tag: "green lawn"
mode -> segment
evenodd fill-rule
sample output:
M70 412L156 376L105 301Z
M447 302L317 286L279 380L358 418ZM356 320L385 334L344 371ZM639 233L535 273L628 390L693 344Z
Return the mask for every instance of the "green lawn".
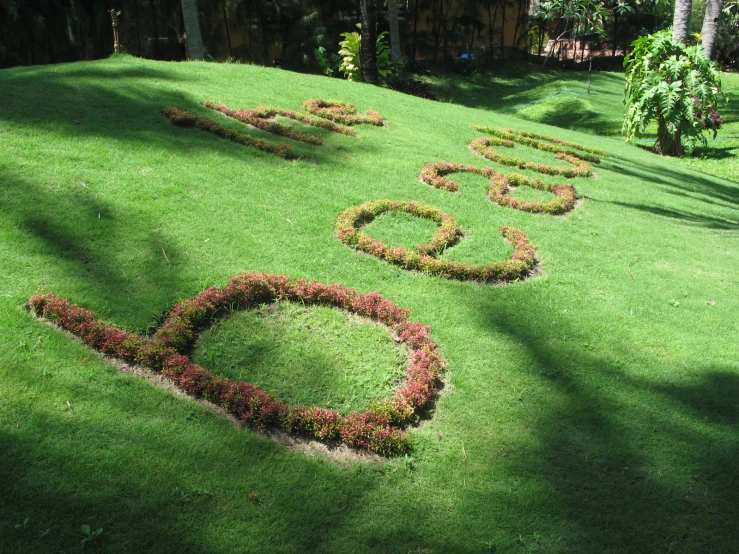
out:
M0 71L0 423L0 553L127 552L192 553L487 553L731 553L739 550L739 339L739 183L710 174L714 164L692 168L598 134L614 122L575 126L589 135L490 110L518 104L528 95L514 83L506 104L475 77L466 105L432 102L361 84L255 66L151 62L123 56L111 60ZM384 462L344 461L291 449L257 432L235 427L202 406L127 373L25 309L35 291L53 291L129 332L152 333L173 304L244 271L279 273L376 292L411 311L411 319L428 325L448 365L443 392L429 416L409 431L413 452ZM295 366L317 371L333 362L311 402L348 403L355 391L386 386L399 352L373 331L348 340L352 323L336 310L315 314L289 307L246 313L212 332L215 348L205 349L203 364L246 367L260 357L259 371L269 373L269 357L289 359L271 377L288 386ZM482 285L411 273L346 246L335 237L336 218L349 207L384 198L430 204L457 218L465 237L442 256L479 265L511 255L498 230L508 224L525 232L537 250L539 275L505 285ZM536 215L502 207L486 199L487 182L477 175L455 174L460 190L452 193L419 182L421 167L436 160L491 166L467 147L479 134L470 123L544 133L608 151L592 177L570 179L582 201L565 216ZM358 126L356 137L326 133L324 146L293 145L302 158L291 162L196 130L174 127L160 114L165 105L187 110L244 131L241 124L200 106L208 98L237 109L268 105L297 111L308 98L337 98L383 114L385 127ZM364 229L374 237L407 247L427 240L435 227L403 216L384 216ZM517 145L510 154L554 165L554 155ZM597 74L593 87L614 96L619 75ZM365 385L361 364L376 355L373 383ZM83 545L82 524L104 531ZM244 130L255 137L279 141L261 131ZM249 316L266 322L250 332ZM523 172L551 183L565 180Z
M552 126L622 140L624 74L594 70L590 76L590 89L588 93L588 71L568 71L544 67L538 64L513 64L470 76L461 76L449 73L423 78L430 81L438 98L442 101L514 115L519 118ZM697 169L739 181L739 73L724 73L722 78L726 102L717 107L725 122L716 139L708 138L708 146L697 148L692 158L683 158L679 161ZM637 144L649 149L656 139L656 124Z

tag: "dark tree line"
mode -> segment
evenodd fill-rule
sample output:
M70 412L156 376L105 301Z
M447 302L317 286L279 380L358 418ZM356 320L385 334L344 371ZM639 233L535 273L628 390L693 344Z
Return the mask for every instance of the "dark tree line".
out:
M115 0L111 6L111 1L89 0L0 0L0 66L29 65L95 59L109 56L113 51L113 38L110 14L108 10L114 7L122 12L119 22L119 32L123 48L132 54L157 59L180 59L184 57L184 47L181 41L183 26L179 0Z
M119 33L123 50L134 55L157 59L184 59L186 55L181 0L0 0L0 67L40 64L102 58L112 54L113 42L109 9L120 10ZM314 65L313 49L322 46L332 52L337 50L340 33L354 30L356 23L362 21L361 3L365 2L376 15L378 31L388 30L387 0L200 0L198 7L202 34L207 54L218 60L229 58L240 61L267 64L277 61L287 66L308 68ZM406 59L429 58L436 61L458 56L478 44L492 51L516 40L516 36L506 36L506 23L520 13L520 23L513 33L520 39L525 31L526 0L402 0L397 3L402 54Z
M537 54L555 39L575 42L575 58L583 56L585 43L613 56L624 52L635 38L671 25L673 0L397 0L399 45L405 60L427 59L436 62L457 58L466 53L474 53L476 60L483 62L511 55L512 46ZM0 67L63 62L107 57L114 50L109 9L120 10L119 35L123 50L137 56L163 60L184 60L187 54L181 0L0 0ZM313 50L322 46L329 52L336 52L341 33L355 30L355 24L370 16L376 18L378 33L389 29L387 0L198 0L200 26L207 59L239 61L318 71ZM717 45L720 55L736 55L736 51L723 46L724 40ZM725 0L724 10L735 10L735 0ZM562 43L554 43L561 53Z

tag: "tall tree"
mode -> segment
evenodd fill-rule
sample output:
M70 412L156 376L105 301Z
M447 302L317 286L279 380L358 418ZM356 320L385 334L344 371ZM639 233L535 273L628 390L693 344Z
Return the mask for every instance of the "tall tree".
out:
M675 0L675 5L673 19L673 33L672 37L674 41L686 44L689 36L689 26L692 4L692 0Z
M204 53L203 42L200 29L199 19L199 15L197 7L197 0L181 0L181 5L187 38L188 54L190 59L195 60L204 60Z
M364 81L371 84L377 84L378 79L376 45L377 39L377 7L376 0L360 0L360 7L362 19L360 61Z
M702 27L701 34L701 41L704 47L706 55L709 59L715 59L715 47L719 24L723 6L723 0L706 0L705 16Z
M398 4L397 0L387 0L388 8L388 13L389 29L391 49L391 57L393 61L400 61L401 57L400 34L399 29L398 8Z

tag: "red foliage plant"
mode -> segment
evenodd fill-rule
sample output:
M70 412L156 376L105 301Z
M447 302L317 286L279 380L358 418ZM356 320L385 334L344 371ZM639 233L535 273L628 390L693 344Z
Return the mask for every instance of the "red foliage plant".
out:
M458 183L445 177L451 174L456 173L471 173L480 175L490 180L490 186L488 190L488 198L499 205L533 213L544 213L552 215L556 215L568 212L573 208L577 197L573 186L558 184L548 184L539 179L533 179L517 174L505 175L489 167L483 168L448 162L437 162L427 164L422 170L419 177L422 182L434 187L453 192L458 191ZM557 197L548 202L526 202L509 196L510 187L524 186L553 193Z
M487 159L500 164L530 170L549 175L562 176L566 178L587 177L593 174L592 166L586 162L600 163L600 159L595 154L606 156L604 152L567 141L535 133L487 127L471 124L474 129L493 136L474 139L470 145L471 149ZM516 142L539 150L555 153L555 158L571 164L576 167L556 167L528 161L524 159L506 155L494 150L491 146L502 146L508 148L513 148Z
M86 344L109 356L145 366L168 377L180 388L190 394L204 398L224 408L246 425L259 429L274 427L324 440L341 441L354 448L370 450L386 456L401 454L410 448L409 438L401 428L414 421L429 408L440 389L445 365L429 337L429 327L408 320L409 312L375 293L363 294L342 285L303 280L292 281L285 275L245 273L230 279L226 286L209 288L196 297L176 304L163 324L151 338L128 333L97 319L93 313L51 293L34 295L29 300L29 307L37 315L78 336ZM227 315L233 310L255 307L280 299L299 301L309 305L322 304L333 306L383 323L395 332L398 340L410 349L410 358L404 379L390 398L372 404L367 411L346 416L325 408L290 405L276 400L253 384L221 377L192 362L190 355L196 336L216 318Z
M443 249L454 245L462 236L462 231L454 218L434 207L410 202L379 200L349 208L340 215L336 224L336 234L341 241L350 246L408 270L414 270L449 279L478 281L486 283L506 282L526 277L531 271L536 263L534 247L521 231L507 226L501 228L502 236L513 244L514 252L511 259L480 265L475 265L436 258ZM417 247L415 251L400 247L391 247L379 240L375 240L361 231L362 227L383 213L392 211L403 211L412 215L434 221L440 227L428 243Z
M357 108L353 105L339 100L313 99L309 99L304 102L304 107L307 112L332 121L346 125L369 124L379 126L383 126L384 122L383 118L378 112L369 110L365 112L365 116L357 115Z
M182 127L197 128L229 140L238 144L258 149L278 156L287 159L292 159L296 158L291 145L286 143L273 144L257 138L252 137L246 134L238 132L224 125L219 124L201 116L197 116L186 111L171 107L167 107L163 109L162 114L174 125Z
M321 136L311 133L299 131L291 127L279 124L274 120L277 116L291 119L307 125L324 129L346 135L356 135L355 131L349 127L339 125L331 121L323 119L317 119L295 111L263 106L251 109L233 110L224 105L209 101L205 101L204 106L222 113L227 116L269 133L285 136L294 140L301 141L309 144L318 145L322 144Z

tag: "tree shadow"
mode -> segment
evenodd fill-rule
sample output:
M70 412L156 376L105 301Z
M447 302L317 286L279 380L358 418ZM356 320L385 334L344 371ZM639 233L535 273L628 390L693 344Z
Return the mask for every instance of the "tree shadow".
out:
M177 241L161 232L152 232L159 224L143 209L125 211L84 189L51 190L28 180L16 171L0 168L0 178L4 186L4 196L0 198L0 208L6 221L14 228L17 239L5 245L15 255L7 264L8 270L22 274L28 271L28 266L46 269L31 280L44 289L52 288L61 295L66 287L83 287L90 308L108 316L109 306L115 306L116 315L125 319L144 309L154 308L156 314L164 308L159 302L165 302L180 287L180 269L167 260L186 260L187 256ZM131 303L119 303L121 295L129 296ZM9 269L14 264L20 265L17 269ZM118 309L128 310L119 314Z
M648 205L614 201L612 204L627 208L654 214L660 216L678 220L690 224L705 227L711 229L733 231L739 230L739 221L732 221L722 218L705 215L700 215L682 210L672 209Z
M541 551L619 552L734 552L739 541L734 522L739 514L739 466L734 461L739 450L737 398L739 379L735 369L709 366L691 369L690 377L636 376L623 370L618 359L609 358L570 342L548 340L545 322L552 318L536 307L535 294L525 306L498 302L477 304L475 322L493 333L501 333L526 350L529 362L523 371L552 388L553 399L543 398L537 403L541 416L533 408L527 428L534 434L528 449L515 449L495 458L508 475L519 476L529 484L525 492L512 491L502 502L515 514L545 514L555 531L535 545L529 538L530 546ZM490 502L500 492L487 483L464 497L470 509ZM578 338L583 332L558 319L558 333ZM534 521L524 523L521 527L537 525Z
M175 73L142 67L126 67L122 65L113 69L99 67L65 68L61 73L48 68L16 68L4 71L0 80L0 94L5 100L0 107L0 123L5 122L12 130L27 128L39 129L72 140L79 138L97 140L104 138L132 149L152 151L185 153L194 150L203 151L247 161L253 158L270 158L281 164L291 163L269 154L219 138L198 130L175 128L161 113L163 108L171 106L205 117L252 137L275 144L284 142L292 145L297 156L307 163L344 164L353 137L336 137L321 146L313 146L262 131L240 123L206 108L200 103L208 98L196 98L180 89L169 85L173 83L191 83L179 78ZM302 127L324 138L335 134L318 129ZM48 105L51 98L57 110L36 109ZM374 147L362 144L362 149L372 153Z
M689 193L699 194L712 199L718 199L733 205L739 204L739 186L723 183L730 183L730 181L717 177L710 178L693 170L685 169L678 171L669 168L662 164L654 164L616 155L612 155L607 158L603 159L601 163L603 168L617 173L649 182L654 182L663 185L668 189L676 189ZM666 164L667 160L660 160ZM689 171L689 178L685 177Z
M49 376L39 384L38 369L32 361L16 366L14 382L34 382L34 388L59 402L41 401L29 419L15 409L3 414L13 418L13 426L0 427L0 552L155 552L159 553L274 552L310 552L323 550L332 530L354 515L375 485L376 472L364 472L323 459L294 454L281 445L243 429L236 428L192 403L174 398L164 391L145 390L151 386L131 376L117 375L114 369L90 379ZM84 524L105 529L101 535L82 548L80 526ZM113 380L117 395L100 395L100 388L110 387ZM74 412L68 410L61 399L71 399ZM28 518L27 528L14 528Z
M601 72L593 72L591 87L588 95L588 73L568 71L528 64L513 64L509 67L502 67L490 72L484 72L471 76L462 77L443 73L433 87L441 99L469 107L507 113L524 119L568 129L574 129L585 132L606 135L619 133L621 125L605 118L591 102L622 105L622 94L613 92L614 85L623 88L623 77L617 74ZM525 111L518 113L529 105L547 101L549 96L564 93L565 87L578 89L569 92L582 92L577 96L555 96L556 100L541 105L543 112L530 117Z
M707 160L720 160L737 157L737 150L739 150L739 146L725 147L717 147L708 146L704 147L700 147L695 149L694 156Z

